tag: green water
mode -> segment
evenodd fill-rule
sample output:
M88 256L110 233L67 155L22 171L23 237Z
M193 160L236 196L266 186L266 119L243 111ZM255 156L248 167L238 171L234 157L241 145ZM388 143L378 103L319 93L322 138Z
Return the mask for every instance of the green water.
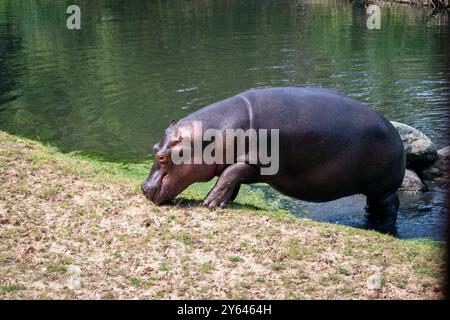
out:
M64 151L78 151L116 161L139 162L149 158L153 144L159 140L170 119L180 118L204 106L250 88L273 86L317 86L334 88L372 106L390 119L407 123L425 132L440 146L445 145L444 134L447 124L445 115L450 89L450 68L444 64L448 53L449 25L445 16L432 16L425 10L404 6L382 6L381 11L381 30L367 29L365 8L351 5L346 1L225 0L139 1L70 1L0 0L0 129L53 144ZM66 27L66 7L74 2L81 7L81 30L70 31Z
M450 86L448 80L450 69L443 66L446 50L444 38L448 33L448 25L433 27L434 19L426 17L428 12L407 7L382 7L381 30L367 30L365 9L351 6L345 1L178 1L77 1L82 13L82 30L70 32L66 27L66 7L74 1L0 0L0 129L49 142L66 151L83 151L116 160L139 161L148 157L152 145L158 140L170 120L180 118L201 107L249 88L272 86L318 86L334 88L371 105L393 120L403 121L415 126L432 136L439 144L446 122L443 116Z

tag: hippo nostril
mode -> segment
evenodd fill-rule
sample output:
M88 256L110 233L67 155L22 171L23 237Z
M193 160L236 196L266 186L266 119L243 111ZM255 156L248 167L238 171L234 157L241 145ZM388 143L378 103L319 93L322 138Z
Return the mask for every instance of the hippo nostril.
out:
M147 183L145 182L143 183L141 183L141 189L145 197L151 201L154 201L154 197L156 192L157 192L157 188L153 187Z
M152 188L150 188L145 182L141 184L141 189L144 194L148 199L152 190Z

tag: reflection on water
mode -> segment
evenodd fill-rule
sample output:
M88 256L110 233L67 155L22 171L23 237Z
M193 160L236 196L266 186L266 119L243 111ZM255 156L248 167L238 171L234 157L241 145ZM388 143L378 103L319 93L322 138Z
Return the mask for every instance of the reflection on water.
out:
M392 225L387 223L381 224L371 224L365 211L366 196L358 195L344 198L334 201L323 203L314 203L295 200L275 192L268 186L258 185L253 188L262 189L267 199L271 203L274 208L284 209L298 217L368 229L373 229L394 235L401 238L431 238L443 241L446 235L446 212L444 208L444 190L437 188L436 190L423 193L415 193L399 192L400 204L400 208L397 217L396 224Z
M383 6L381 30L367 30L365 8L348 5L347 1L256 0L146 1L77 1L82 11L82 30L67 31L65 10L72 1L26 1L4 0L0 2L0 129L52 143L65 151L80 151L119 161L140 161L146 159L170 120L182 117L206 105L250 88L273 86L317 86L334 88L374 107L390 119L408 123L427 133L441 147L444 143L444 133L447 121L444 116L450 91L448 79L450 71L444 62L447 53L448 20L446 15L430 16L426 10L402 6Z

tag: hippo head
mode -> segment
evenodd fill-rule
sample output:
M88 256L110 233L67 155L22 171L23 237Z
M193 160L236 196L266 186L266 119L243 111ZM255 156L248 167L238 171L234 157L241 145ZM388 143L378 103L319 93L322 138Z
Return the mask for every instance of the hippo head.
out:
M159 143L155 144L153 149L154 157L154 161L148 177L141 185L141 189L146 197L157 205L163 204L168 201L173 199L188 187L195 182L202 182L211 180L216 175L216 165L194 164L192 160L181 163L178 161L173 161L173 153L180 154L185 158L187 157L183 153L191 154L190 150L192 147L191 142L194 137L191 124L179 125L172 119L170 127L166 129L165 134Z

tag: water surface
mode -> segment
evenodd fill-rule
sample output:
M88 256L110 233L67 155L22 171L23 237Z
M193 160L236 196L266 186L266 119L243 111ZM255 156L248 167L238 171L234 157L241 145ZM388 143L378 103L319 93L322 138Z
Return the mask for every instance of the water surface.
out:
M65 151L79 151L113 160L139 162L149 158L152 144L159 140L170 119L178 119L206 105L248 89L272 86L314 86L334 88L372 106L390 119L413 125L430 136L440 148L445 144L446 112L450 89L449 68L445 66L445 58L448 53L448 18L432 16L425 10L402 6L382 6L381 30L369 30L366 26L366 16L364 7L351 6L347 1L273 1L267 0L237 1L77 1L82 11L82 30L70 32L66 27L66 8L72 1L30 1L0 0L0 129L53 144ZM438 192L414 197L402 204L397 236L404 237L438 236L442 223L442 194ZM268 197L277 197L281 206L300 216L363 227L360 199L319 205L290 200L268 190ZM431 206L432 210L418 211L419 205Z

